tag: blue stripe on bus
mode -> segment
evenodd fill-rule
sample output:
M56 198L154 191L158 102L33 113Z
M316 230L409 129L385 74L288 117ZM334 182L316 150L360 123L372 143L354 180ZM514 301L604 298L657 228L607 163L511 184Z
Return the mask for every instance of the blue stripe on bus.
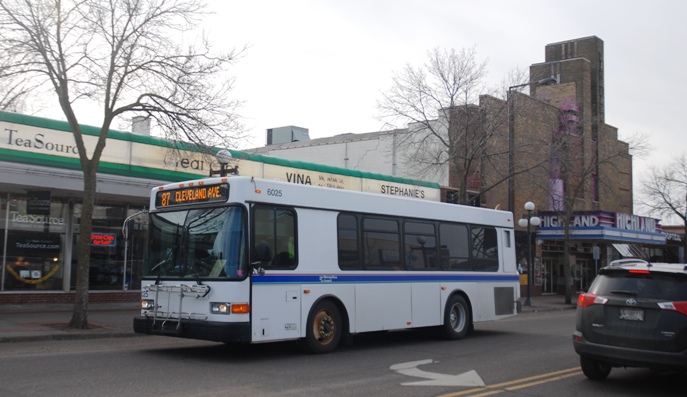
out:
M519 282L519 275L515 274L496 274L492 275L480 274L464 274L456 275L434 274L382 275L342 274L268 274L264 275L253 275L252 279L254 284L296 284L319 283L400 283L423 282Z

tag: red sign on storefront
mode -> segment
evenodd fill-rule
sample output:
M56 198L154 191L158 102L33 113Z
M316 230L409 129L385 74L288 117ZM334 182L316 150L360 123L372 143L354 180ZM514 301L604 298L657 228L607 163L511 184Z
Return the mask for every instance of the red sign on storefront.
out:
M91 233L91 246L116 246L116 234L100 233Z

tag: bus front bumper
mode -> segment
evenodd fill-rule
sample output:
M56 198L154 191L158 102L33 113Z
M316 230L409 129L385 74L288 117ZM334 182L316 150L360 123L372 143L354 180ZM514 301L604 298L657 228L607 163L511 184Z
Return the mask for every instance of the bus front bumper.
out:
M134 318L133 323L134 332L142 334L171 336L183 338L213 341L231 343L248 343L251 339L251 328L250 323L235 323L215 322L187 319L165 319L139 316Z

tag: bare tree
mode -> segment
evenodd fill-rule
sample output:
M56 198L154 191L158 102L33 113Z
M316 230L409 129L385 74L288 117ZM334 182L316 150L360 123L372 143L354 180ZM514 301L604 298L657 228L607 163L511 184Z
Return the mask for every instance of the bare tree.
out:
M73 132L84 177L83 205L77 251L76 299L70 325L76 328L87 328L88 292L91 222L95 201L97 168L107 141L108 132L115 118L128 113L153 118L171 140L190 142L209 152L212 144L224 143L229 147L241 127L235 113L238 102L229 99L233 80L225 76L238 54L234 49L224 53L213 53L208 40L195 41L183 42L198 24L205 11L205 2L195 0L1 0L0 5L0 45L3 55L0 61L2 76L20 76L26 82L41 82L49 85ZM89 147L84 139L77 112L81 104L97 105L102 111L102 122L97 142Z
M446 172L456 175L455 183L459 191L458 203L465 204L470 202L469 190L478 196L508 179L508 174L497 177L493 173L487 176L482 173L484 166L494 162L504 162L503 149L492 144L496 135L501 135L507 123L507 109L505 101L488 101L486 82L486 62L478 59L475 46L459 50L436 48L428 52L426 64L418 67L409 64L393 75L391 88L383 93L377 104L380 119L395 127L407 127L407 133L398 136L396 146L404 159L414 165L415 177L422 178L434 176L446 177ZM511 72L510 78L522 82L526 75L521 71ZM481 103L484 98L490 105L488 118ZM507 91L503 86L499 93L503 94ZM503 82L505 88L509 83Z
M14 112L24 112L26 107L26 100L32 91L32 87L30 83L14 76L7 75L5 69L0 69L0 91L0 110Z
M648 209L651 214L670 219L679 219L687 230L687 153L683 153L674 157L668 163L663 166L652 166L648 170L641 178L640 183L640 200L641 205ZM687 238L683 237L683 246L687 254Z

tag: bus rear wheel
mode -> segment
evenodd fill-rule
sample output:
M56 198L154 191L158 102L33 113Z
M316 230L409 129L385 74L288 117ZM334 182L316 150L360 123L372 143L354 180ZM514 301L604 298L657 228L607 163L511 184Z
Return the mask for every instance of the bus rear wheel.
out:
M443 335L446 339L455 340L464 338L467 334L471 327L471 320L470 307L462 296L458 295L454 295L448 300L445 311L444 318L444 323L441 329Z
M305 347L309 352L317 354L329 353L336 349L340 341L343 330L342 325L341 315L336 305L330 301L322 301L312 308L308 316L306 327L306 334L304 342Z

